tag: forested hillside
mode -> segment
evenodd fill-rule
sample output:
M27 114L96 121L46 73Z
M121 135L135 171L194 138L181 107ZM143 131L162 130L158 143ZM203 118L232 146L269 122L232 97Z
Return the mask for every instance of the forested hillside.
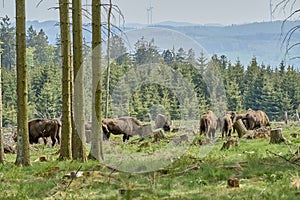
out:
M180 32L190 37L199 43L211 55L215 54L220 55L226 55L229 60L234 63L238 58L243 65L248 65L251 61L252 57L255 56L259 64L263 63L266 65L277 66L284 58L286 63L294 65L297 65L297 60L291 59L300 51L299 48L294 48L289 55L285 55L286 47L282 42L288 30L298 25L300 21L287 21L284 23L281 21L275 21L271 22L264 22L245 24L236 24L224 26L218 25L201 25L185 23L169 22L154 24L150 27L165 28ZM59 29L58 22L54 21L47 21L43 22L33 21L27 21L27 27L32 26L37 30L43 29L48 36L50 44L56 44L59 36ZM136 30L147 27L147 25L141 24L126 24L120 27L123 31L132 30ZM84 27L83 34L86 42L91 42L90 27L86 25ZM296 42L300 40L300 34L294 31L291 43Z
M264 110L272 120L282 120L285 110L292 117L296 109L300 109L300 73L297 67L288 65L282 62L272 66L258 63L256 57L252 57L252 61L246 65L242 65L240 61L230 62L227 55L213 55L210 59L202 55L195 55L193 49L165 49L162 53L153 41L147 41L141 38L136 42L134 52L128 53L123 41L114 35L111 45L111 58L117 58L112 61L111 68L110 94L112 95L118 86L120 79L126 77L134 82L141 82L138 70L128 73L132 67L137 69L147 63L155 63L161 66L162 70L166 73L166 77L173 78L169 71L164 69L170 68L174 71L179 72L192 86L197 96L197 102L189 102L192 106L182 110L179 100L172 90L172 86L164 87L158 84L151 84L143 85L134 91L124 90L120 97L130 95L129 111L121 114L135 116L141 120L150 115L155 117L157 113L165 112L174 120L186 115L197 119L197 113L202 113L215 105L212 88L218 85L214 76L220 73L225 90L224 109L242 112L249 108ZM29 118L38 117L59 117L61 113L61 86L60 49L59 45L49 44L48 37L42 28L37 30L30 26L27 31L27 63L29 67ZM3 125L11 124L16 125L16 81L14 49L15 41L15 29L10 23L9 18L3 18L0 27L0 40L4 42L2 58L3 70ZM212 65L217 68L219 73L209 72L212 84L204 77ZM189 96L184 91L179 95L187 98L182 101L189 101ZM89 52L90 46L86 44L84 51L85 55ZM91 104L91 99L87 97L86 104ZM114 107L109 109L114 112ZM87 113L86 119L90 119ZM199 110L194 110L195 106Z

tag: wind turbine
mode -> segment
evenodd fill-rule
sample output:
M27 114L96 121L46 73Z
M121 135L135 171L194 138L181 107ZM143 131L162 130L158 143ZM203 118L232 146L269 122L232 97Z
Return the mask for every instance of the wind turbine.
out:
M270 20L272 23L273 19L273 11L272 8L273 10L272 6L273 8L272 0L270 0L269 6L270 10Z
M152 5L151 7L151 3L150 5L147 9L148 23L149 24L147 25L152 24L152 11L154 7Z

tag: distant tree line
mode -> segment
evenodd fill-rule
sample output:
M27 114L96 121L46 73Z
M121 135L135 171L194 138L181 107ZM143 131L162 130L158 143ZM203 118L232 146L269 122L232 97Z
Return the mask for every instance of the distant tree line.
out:
M234 110L238 112L244 112L248 108L264 110L272 120L283 120L285 110L291 117L300 104L300 72L293 66L286 66L283 61L277 66L266 66L262 64L258 64L254 56L249 65L244 66L237 60L234 64L227 60L225 55L218 56L214 55L209 59L202 53L196 56L193 49L167 49L160 51L153 40L147 41L142 37L136 42L134 53L129 54L121 38L117 36L111 37L110 57L111 63L109 93L110 108L109 117L117 112L111 105L118 105L118 108L127 107L121 103L129 104L129 109L119 114L134 116L142 120L149 115L154 117L159 113L163 112L173 119L178 119L185 115L197 120L197 113L203 113L210 109L215 109L217 99L213 98L220 85L224 86L226 98L223 108L227 110ZM61 85L60 48L59 43L55 46L48 43L47 36L42 29L38 31L31 26L27 31L27 63L29 72L28 89L29 118L40 117L54 118L61 116ZM2 57L3 75L3 125L16 124L16 99L15 46L15 28L11 25L8 17L3 17L0 23L0 39L4 44L2 45L3 51ZM134 68L140 68L149 63L155 63L160 65L162 71L165 77L170 79L174 78L168 68L181 74L184 78L193 88L197 96L197 101L190 102L189 93L175 85L149 84L142 85L132 92L129 86L119 94L114 93L121 79L125 77L137 83L147 74L136 74L139 70L130 70ZM181 91L180 96L185 97L183 101L189 103L183 109L174 91ZM91 48L85 44L83 53L87 55ZM103 92L106 86L106 76L103 72ZM85 104L91 106L91 98L86 97ZM121 100L125 97L129 97L129 102ZM206 73L209 73L209 80L205 79ZM210 70L213 65L217 71ZM85 106L85 109L91 109L90 106ZM107 97L103 95L103 103ZM216 76L221 75L221 80ZM90 115L85 117L90 120Z

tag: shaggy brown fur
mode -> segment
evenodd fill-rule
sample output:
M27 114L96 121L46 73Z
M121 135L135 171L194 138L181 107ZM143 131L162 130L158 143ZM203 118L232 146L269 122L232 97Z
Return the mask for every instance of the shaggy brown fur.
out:
M213 111L209 110L208 112L200 117L200 134L201 136L204 131L206 135L206 136L214 138L215 137L215 133L217 128L217 118Z

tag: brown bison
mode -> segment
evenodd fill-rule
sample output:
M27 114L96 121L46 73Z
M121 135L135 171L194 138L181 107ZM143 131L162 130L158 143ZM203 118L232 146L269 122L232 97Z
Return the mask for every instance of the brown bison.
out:
M215 137L215 133L217 128L217 122L218 120L216 116L213 112L214 111L209 110L208 112L200 117L200 134L201 136L204 131L205 133L207 135L205 136L214 138Z
M61 124L59 120L57 119L44 119L36 118L38 119L33 119L29 121L28 121L29 141L30 144L37 143L38 143L39 138L43 138L44 142L44 144L47 144L47 137L51 137L52 142L52 146L54 146L56 142L56 139L58 144L60 143L60 130ZM15 141L17 141L17 135L15 135L14 138Z
M270 126L270 122L268 117L265 112L264 112L260 110L255 111L251 109L248 109L247 113L243 119L246 121L246 127L248 130L252 130L258 128L266 126Z
M165 131L170 131L171 129L171 122L168 120L166 115L158 114L155 120L156 129L161 128Z
M119 134L123 134L123 142L130 139L129 138L130 136L137 135L137 134L140 135L143 125L139 120L133 117L121 117L119 118L107 118L102 120L102 127L104 139L108 140L110 137L110 133L118 135Z
M225 137L227 138L231 136L231 133L233 129L233 125L231 115L229 114L224 114L226 115L222 117L221 122L222 138L223 140L224 136L224 132L225 133Z

